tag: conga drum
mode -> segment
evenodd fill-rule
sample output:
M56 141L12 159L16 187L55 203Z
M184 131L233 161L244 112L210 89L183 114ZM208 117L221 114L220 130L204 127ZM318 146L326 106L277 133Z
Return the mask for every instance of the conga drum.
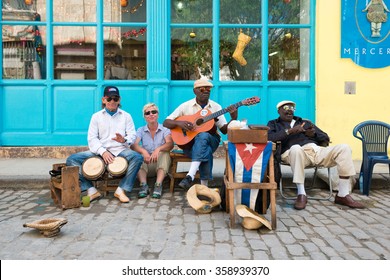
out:
M123 176L126 172L127 171L128 163L126 159L124 157L118 156L119 157L115 157L114 161L106 166L109 173L112 177L119 177Z
M82 165L82 173L85 178L89 180L97 180L102 176L105 171L105 164L102 158L98 156L96 156L86 159Z

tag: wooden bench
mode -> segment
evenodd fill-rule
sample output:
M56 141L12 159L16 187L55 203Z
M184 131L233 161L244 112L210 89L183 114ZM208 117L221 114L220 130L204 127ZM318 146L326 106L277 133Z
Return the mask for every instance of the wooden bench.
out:
M190 162L192 161L192 159L186 156L182 150L173 150L170 152L171 162L171 166L168 175L170 178L170 192L173 193L174 191L175 183L175 179L181 179L185 178L188 172L189 171L178 171L178 167L179 163ZM199 172L198 171L195 177L196 178L200 178Z

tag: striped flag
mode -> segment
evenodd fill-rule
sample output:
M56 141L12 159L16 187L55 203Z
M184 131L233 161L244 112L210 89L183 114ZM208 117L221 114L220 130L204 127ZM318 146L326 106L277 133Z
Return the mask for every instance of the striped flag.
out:
M228 151L230 163L232 167L234 176L234 181L237 183L259 183L263 181L264 174L265 174L269 159L272 153L272 142L262 144L248 143L235 143L228 142ZM259 190L257 189L237 189L234 196L235 198L234 204L243 204L254 210L255 210L256 201Z

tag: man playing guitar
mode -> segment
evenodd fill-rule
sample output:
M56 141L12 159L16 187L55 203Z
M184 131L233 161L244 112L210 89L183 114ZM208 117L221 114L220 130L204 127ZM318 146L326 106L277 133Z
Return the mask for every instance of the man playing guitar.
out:
M188 156L192 159L190 169L187 175L178 185L185 189L190 188L198 168L202 185L208 185L208 180L212 178L213 154L219 146L221 137L218 132L217 128L226 135L228 123L224 115L220 115L217 119L213 120L214 124L206 131L199 130L200 124L193 121L185 116L191 115L203 117L216 112L221 111L222 107L217 103L209 99L213 84L205 79L199 79L194 82L194 90L195 98L181 104L167 117L163 123L164 126L172 130L180 131L182 135L180 143L185 143L180 145L179 142L174 140L184 152ZM238 116L237 106L231 105L225 109L230 113L231 120L236 120ZM192 136L190 141L186 144L186 137L187 133Z

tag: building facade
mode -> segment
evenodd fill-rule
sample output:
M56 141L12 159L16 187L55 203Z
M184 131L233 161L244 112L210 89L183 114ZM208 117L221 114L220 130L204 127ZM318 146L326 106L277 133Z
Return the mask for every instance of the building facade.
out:
M117 85L122 95L122 108L131 114L137 127L143 125L142 106L148 102L155 102L160 110L160 122L182 102L194 97L192 89L194 80L203 77L211 80L215 86L210 97L225 107L257 95L262 100L256 105L239 107L239 119L246 119L251 124L266 124L268 120L277 117L275 105L282 100L294 100L297 104L297 115L313 120L330 135L333 143L347 142L353 147L355 159L360 157L360 144L352 136L352 128L359 122L368 118L390 122L386 109L388 68L369 69L358 66L348 59L341 59L340 52L341 1L279 0L190 0L184 1L172 0L2 0L1 24L2 28L0 98L0 146L82 146L87 144L86 137L90 116L101 108L102 89L107 85ZM354 87L355 92L346 91L346 85ZM387 30L387 23L383 23L383 31Z

